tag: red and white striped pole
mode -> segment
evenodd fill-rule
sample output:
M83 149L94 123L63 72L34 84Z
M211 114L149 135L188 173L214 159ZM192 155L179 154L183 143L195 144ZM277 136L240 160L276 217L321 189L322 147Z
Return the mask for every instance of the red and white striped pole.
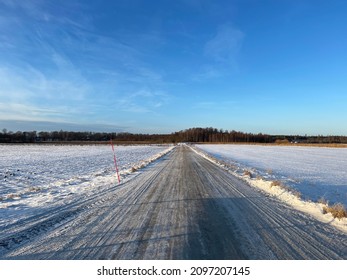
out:
M110 140L113 152L114 159L114 163L118 179L118 183L120 183L120 178L118 169L116 156L114 147L113 142L111 137L111 140Z

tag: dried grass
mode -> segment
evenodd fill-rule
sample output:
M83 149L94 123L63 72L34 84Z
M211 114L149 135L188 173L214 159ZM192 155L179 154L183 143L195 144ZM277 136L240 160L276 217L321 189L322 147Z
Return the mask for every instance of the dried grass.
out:
M37 187L32 187L30 188L29 188L27 192L31 193L34 192L38 192L42 190L41 188Z
M283 184L281 181L277 180L273 181L272 180L270 187L271 188L275 186L279 187L279 188L292 194L298 198L299 199L303 198L302 197L302 196L301 192Z
M21 197L17 194L10 194L8 195L7 195L6 199L17 199Z
M256 179L259 180L263 180L265 178L261 177L263 176L257 175Z
M300 193L298 190L291 190L290 192L299 199L303 198L302 197L301 191Z
M270 186L271 188L275 186L283 187L283 185L281 181L277 180L273 181L272 181Z
M347 218L347 212L344 206L340 203L337 203L332 206L328 206L328 205L323 207L323 214L331 213L333 217L339 219L339 220L343 218Z

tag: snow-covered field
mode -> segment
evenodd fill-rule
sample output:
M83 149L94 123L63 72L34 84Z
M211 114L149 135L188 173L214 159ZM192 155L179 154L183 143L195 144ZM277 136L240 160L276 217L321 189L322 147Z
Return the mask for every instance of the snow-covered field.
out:
M45 146L39 145L0 145L0 226L8 224L43 211L49 208L66 204L83 196L88 196L118 184L115 172L112 149L109 145L68 146L50 145ZM163 146L150 145L146 146L115 146L117 160L122 182L130 178L130 174L136 175L139 171L132 173L132 167L142 167L170 150L172 146Z
M245 170L250 170L254 177L260 176L270 181L279 180L284 184L300 192L303 199L308 200L317 201L323 198L331 203L341 202L347 207L347 148L337 148L278 146L242 145L197 145L197 147L219 159L236 166L239 174L243 174Z

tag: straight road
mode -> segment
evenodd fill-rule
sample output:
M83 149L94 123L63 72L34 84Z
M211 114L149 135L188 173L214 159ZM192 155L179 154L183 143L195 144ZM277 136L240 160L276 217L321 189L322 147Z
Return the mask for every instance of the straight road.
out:
M248 185L192 151L189 147L179 146L156 163L148 167L139 175L126 183L111 188L97 196L73 204L36 218L39 222L23 225L13 225L15 234L2 236L0 232L0 259L7 259L347 259L347 235L294 209Z

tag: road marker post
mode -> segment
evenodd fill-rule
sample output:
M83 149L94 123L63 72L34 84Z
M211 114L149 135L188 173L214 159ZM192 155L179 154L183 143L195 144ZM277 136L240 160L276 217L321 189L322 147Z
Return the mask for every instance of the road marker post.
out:
M114 162L116 173L117 173L118 183L120 183L120 177L118 169L116 155L113 142L111 137L110 141L113 153L114 158Z

